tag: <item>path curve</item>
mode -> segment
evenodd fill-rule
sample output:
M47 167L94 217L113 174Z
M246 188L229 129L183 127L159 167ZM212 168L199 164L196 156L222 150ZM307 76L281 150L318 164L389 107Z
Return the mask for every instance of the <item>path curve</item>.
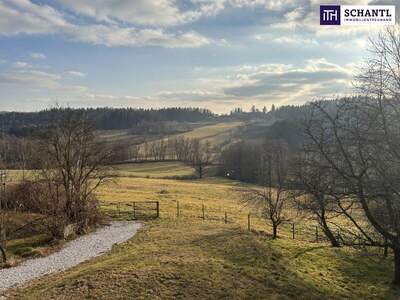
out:
M131 221L114 221L109 225L99 229L92 233L80 237L68 243L59 251L45 257L26 260L18 266L6 269L0 269L0 294L10 288L21 285L33 279L40 277L44 275L63 271L110 250L113 245L117 243L123 243L132 237L142 225Z

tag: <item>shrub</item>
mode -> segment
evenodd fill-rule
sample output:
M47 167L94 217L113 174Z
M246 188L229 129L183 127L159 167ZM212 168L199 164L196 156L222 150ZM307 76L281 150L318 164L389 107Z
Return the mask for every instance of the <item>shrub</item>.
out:
M100 219L100 215L98 211L97 200L93 194L86 199L85 203L79 203L80 207L76 210L80 213L75 220L71 220L67 213L66 202L66 196L62 188L55 183L50 183L47 181L25 181L9 187L6 193L6 204L8 209L23 212L38 213L45 217L40 221L40 225L44 227L48 234L55 238L63 238L64 232L64 228L70 223L77 223L77 233L82 233L85 229L98 223Z

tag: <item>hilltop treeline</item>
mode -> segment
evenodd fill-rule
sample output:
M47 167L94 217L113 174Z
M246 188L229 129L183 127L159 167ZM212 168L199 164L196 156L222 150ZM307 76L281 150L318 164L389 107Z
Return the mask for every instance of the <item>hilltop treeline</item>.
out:
M72 112L86 117L94 124L96 129L102 130L121 129L128 129L143 123L150 122L163 122L167 121L188 122L197 122L206 120L214 116L210 110L198 108L173 108L151 109L119 108L107 108L87 108L83 109L57 108L45 110L37 112L8 112L0 114L0 126L10 134L19 135L30 135L32 128L42 127L48 124L53 120L59 119L68 112Z

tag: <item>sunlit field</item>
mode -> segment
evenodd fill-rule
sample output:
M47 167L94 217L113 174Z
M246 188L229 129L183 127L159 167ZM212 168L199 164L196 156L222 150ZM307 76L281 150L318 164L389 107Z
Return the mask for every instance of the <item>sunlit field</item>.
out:
M119 164L112 166L113 169L117 176L122 177L137 177L160 178L172 178L189 177L195 175L194 169L180 162L154 162L150 163L137 163Z
M165 141L169 139L172 140L182 137L188 139L199 139L203 143L209 142L212 147L216 148L225 146L235 141L232 136L234 130L243 125L243 122L223 122L215 124L209 124L195 128L193 130L183 133L168 136L168 138L163 138ZM168 149L167 152L169 155L172 149Z
M211 145L218 145L224 142L228 139L231 132L236 128L244 124L241 122L228 122L226 123L220 123L212 125L203 126L195 129L186 133L181 134L177 136L183 136L186 138L196 138L202 140L210 141Z
M148 163L121 165L116 177L97 192L105 212L118 218L118 202L122 218L131 219L130 207L123 204L135 201L160 201L160 219L143 221L145 227L126 244L115 246L111 252L58 275L52 275L34 282L25 288L13 292L11 299L79 299L83 298L94 299L126 298L151 299L217 299L221 298L238 299L287 299L295 297L301 299L398 299L400 293L390 287L392 260L373 250L360 250L349 248L333 249L324 241L315 242L315 221L303 216L295 219L295 239L293 239L292 223L281 225L278 240L271 240L269 224L255 211L243 202L242 195L238 190L244 184L226 179L209 177L201 180L184 180L152 178L168 169L170 175L182 175L183 169L189 173L191 168L178 164ZM248 228L248 213L250 217L250 232Z

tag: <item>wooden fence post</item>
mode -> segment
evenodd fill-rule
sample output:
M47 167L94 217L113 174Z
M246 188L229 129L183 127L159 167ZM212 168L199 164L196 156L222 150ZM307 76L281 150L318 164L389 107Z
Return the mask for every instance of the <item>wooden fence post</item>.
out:
M226 225L228 221L228 219L227 212L225 212L225 220L224 221Z
M180 207L179 200L177 200L177 218L181 217L180 216Z
M120 203L117 204L118 208L118 215L120 218L121 214Z
M292 223L292 238L295 239L295 225L296 224Z
M133 218L136 219L136 202L133 202Z
M160 216L160 208L159 201L156 202L156 207L157 213L156 218L159 218Z
M251 225L250 220L251 216L250 218L250 212L248 215L248 229L250 232L251 229Z
M205 208L203 203L202 205L202 217L204 221L205 219Z
M316 242L320 241L319 240L318 230L318 226L316 226L315 229L316 229L315 234L316 238Z

